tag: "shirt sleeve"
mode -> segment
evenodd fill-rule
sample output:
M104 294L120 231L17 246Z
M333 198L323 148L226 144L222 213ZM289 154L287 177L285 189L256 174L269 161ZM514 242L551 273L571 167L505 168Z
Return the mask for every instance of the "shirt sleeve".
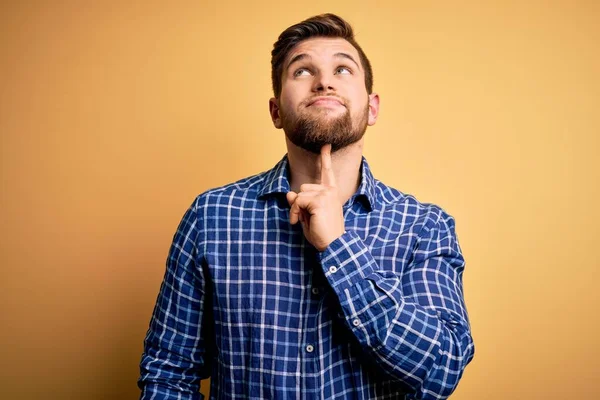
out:
M381 269L366 245L354 231L348 231L329 245L320 255L322 268L328 281L338 298L342 311L340 315L361 346L382 368L390 374L416 399L446 399L455 389L466 365L470 362L475 352L463 296L462 279L464 260L455 234L454 220L440 209L436 209L433 216L429 213L413 249L413 253L406 264L397 266L398 273Z
M165 273L144 343L144 350L140 365L140 377L137 384L142 391L140 399L203 399L204 395L199 394L200 380L209 377L211 356L208 352L211 347L205 340L213 336L210 332L212 328L209 302L212 295L206 291L209 285L205 285L205 275L198 247L199 223L196 202L185 214L178 228L169 252Z

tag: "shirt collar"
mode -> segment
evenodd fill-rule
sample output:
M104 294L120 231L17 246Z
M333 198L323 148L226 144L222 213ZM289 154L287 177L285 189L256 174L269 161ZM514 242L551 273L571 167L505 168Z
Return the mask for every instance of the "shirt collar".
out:
M259 198L281 193L285 194L291 190L289 182L289 162L286 154L273 168L265 173L264 184L258 195ZM374 210L376 203L376 181L365 158L363 156L361 167L361 181L355 194L350 199L351 204L357 201L361 201L368 211Z

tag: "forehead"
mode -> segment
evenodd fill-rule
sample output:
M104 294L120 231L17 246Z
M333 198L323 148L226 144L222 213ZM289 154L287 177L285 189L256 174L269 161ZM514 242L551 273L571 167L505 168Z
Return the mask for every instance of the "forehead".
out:
M296 45L289 53L284 61L285 65L294 57L300 54L306 54L314 58L334 58L334 55L338 53L345 53L350 55L360 64L358 51L354 47L354 46L344 39L340 38L334 38L318 37L305 40Z

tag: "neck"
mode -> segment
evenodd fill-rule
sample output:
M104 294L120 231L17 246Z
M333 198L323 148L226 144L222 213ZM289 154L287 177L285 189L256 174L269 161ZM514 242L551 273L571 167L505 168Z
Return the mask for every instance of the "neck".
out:
M361 178L361 170L363 143L362 139L357 142L332 154L332 165L340 198L340 202L343 204L357 191ZM316 184L320 184L321 165L320 164L320 156L305 150L295 145L286 138L286 142L288 153L288 158L290 169L290 182L291 190L299 193L301 185L307 183Z

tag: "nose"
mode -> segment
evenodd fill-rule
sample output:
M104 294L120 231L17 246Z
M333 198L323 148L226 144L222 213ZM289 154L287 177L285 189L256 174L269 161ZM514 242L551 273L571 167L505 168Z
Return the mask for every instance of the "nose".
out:
M320 73L315 75L313 88L313 92L324 92L335 91L333 83L333 77L323 73Z

